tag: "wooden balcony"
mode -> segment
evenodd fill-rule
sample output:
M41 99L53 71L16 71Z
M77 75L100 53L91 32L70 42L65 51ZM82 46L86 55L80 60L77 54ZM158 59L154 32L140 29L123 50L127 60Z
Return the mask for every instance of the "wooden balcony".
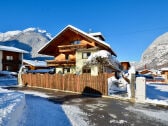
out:
M75 49L80 49L85 48L88 46L85 44L77 44L73 45L64 45L58 46L59 50L59 52L63 53L68 52L73 52L77 50Z
M73 66L77 63L76 62L75 60L64 60L60 61L52 60L48 60L47 62L47 66Z

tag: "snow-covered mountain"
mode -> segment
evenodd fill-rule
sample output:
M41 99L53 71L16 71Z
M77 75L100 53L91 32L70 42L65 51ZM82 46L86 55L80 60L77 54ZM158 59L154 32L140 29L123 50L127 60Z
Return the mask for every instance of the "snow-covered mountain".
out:
M37 53L39 49L47 43L52 38L51 35L44 30L42 30L38 28L29 28L22 31L19 30L15 31L9 31L4 33L0 33L0 45L10 46L19 48L27 51L31 53L28 55L26 55L26 58L30 58L31 57L35 58L40 57L44 57L44 55L41 55Z
M146 66L146 68L152 68L157 69L159 68L168 66L168 32L167 32L163 34L154 40L150 46L143 52L139 66Z

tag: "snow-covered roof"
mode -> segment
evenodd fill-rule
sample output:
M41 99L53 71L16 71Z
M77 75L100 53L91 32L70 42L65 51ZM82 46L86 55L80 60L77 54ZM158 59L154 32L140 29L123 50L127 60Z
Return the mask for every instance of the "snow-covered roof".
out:
M47 63L44 61L30 60L25 60L24 58L23 62L31 65L37 67L47 67Z
M3 46L0 45L0 50L4 51L8 51L22 53L29 53L26 51L15 47Z
M168 67L164 67L164 68L159 69L162 71L168 71Z
M88 34L94 37L97 36L101 36L104 42L105 39L101 32L93 32L95 33L90 33Z
M96 32L92 33L90 33L88 34L94 36L101 35L103 34L101 32Z
M92 35L81 30L71 25L67 25L64 29L59 32L55 37L52 37L54 38L47 43L41 48L40 48L38 52L39 52L48 45L51 44L49 43L53 41L52 40L58 36L65 30L68 28L70 28L88 37L92 39L101 44L102 44L110 49L111 49L111 50L114 54L115 55L116 55L114 51L112 49L109 44L108 44L104 41L101 40L97 38L92 36Z
M109 47L110 48L111 48L110 45L105 42L94 37L92 35L85 32L71 25L67 25L69 26L65 27L65 29L68 28L68 27L73 29L87 36L88 37L89 37L100 43L105 45ZM64 30L64 29L63 28L63 30Z

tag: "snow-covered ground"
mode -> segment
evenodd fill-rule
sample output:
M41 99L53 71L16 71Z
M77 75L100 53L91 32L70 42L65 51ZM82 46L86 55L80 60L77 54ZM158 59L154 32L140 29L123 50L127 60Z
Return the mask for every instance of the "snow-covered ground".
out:
M88 120L87 115L87 114L83 112L80 108L74 105L68 105L62 104L64 105L55 104L57 105L53 104L56 106L60 106L56 108L58 109L56 110L53 110L56 112L56 115L60 117L61 115L64 120L64 124L64 125L69 126L69 125L78 126L88 126L89 124L87 120ZM44 98L48 98L52 96L49 96L43 93L34 91L23 91L23 93L29 95L38 96ZM51 116L50 115L50 120L55 120L59 122L61 122L61 120L59 117L57 120ZM52 112L54 111L51 109L46 109L47 111L51 111ZM62 112L63 113L57 113L57 112L58 110ZM37 106L33 106L35 110L36 109L39 109L35 107ZM44 107L44 102L47 105L49 104L47 104L43 101L43 105ZM69 123L68 121L67 123L67 119L71 122ZM63 124L60 124L60 126L63 125ZM46 108L48 107L47 106L45 106ZM41 104L40 102L39 104ZM42 109L44 110L46 110L44 109ZM57 125L59 125L58 123Z
M17 83L17 78L11 74L14 74L12 72L4 71L0 71L0 87L10 86L17 85L18 81Z
M41 125L50 125L56 124L59 126L65 125L66 126L71 126L69 125L78 126L87 126L90 124L86 121L88 120L86 113L85 113L78 107L74 105L64 105L56 104L45 99L51 97L43 93L34 91L25 91L19 92L13 91L9 91L5 89L0 88L0 126L10 126L12 123L12 126L16 126L20 125L20 126ZM36 115L37 113L41 116L36 116L32 117L32 115ZM46 121L45 118L49 118ZM23 116L21 118L20 114L21 115ZM41 113L41 114L38 113L42 112Z
M3 126L17 126L19 122L24 109L25 103L25 95L22 93L17 92L13 91L9 91L5 89L1 89L0 87L0 125Z
M152 84L148 83L150 84L146 84L146 102L151 103L164 105L168 105L168 84L161 84L157 83L153 84L155 83Z

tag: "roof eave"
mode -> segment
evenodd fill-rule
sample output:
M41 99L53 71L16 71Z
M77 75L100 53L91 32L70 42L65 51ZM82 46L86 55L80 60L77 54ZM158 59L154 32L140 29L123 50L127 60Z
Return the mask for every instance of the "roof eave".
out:
M56 36L54 36L52 40L51 40L47 43L41 48L38 50L39 55L40 54L44 54L42 51L46 49L49 45L51 43L60 35L67 29L70 29L75 31L81 34L82 35L86 36L95 41L99 44L100 44L106 48L107 48L111 51L111 55L112 54L115 56L117 56L115 52L111 49L110 45L101 40L98 39L93 37L94 36L92 36L77 28L71 25L67 25L64 29L59 32Z

